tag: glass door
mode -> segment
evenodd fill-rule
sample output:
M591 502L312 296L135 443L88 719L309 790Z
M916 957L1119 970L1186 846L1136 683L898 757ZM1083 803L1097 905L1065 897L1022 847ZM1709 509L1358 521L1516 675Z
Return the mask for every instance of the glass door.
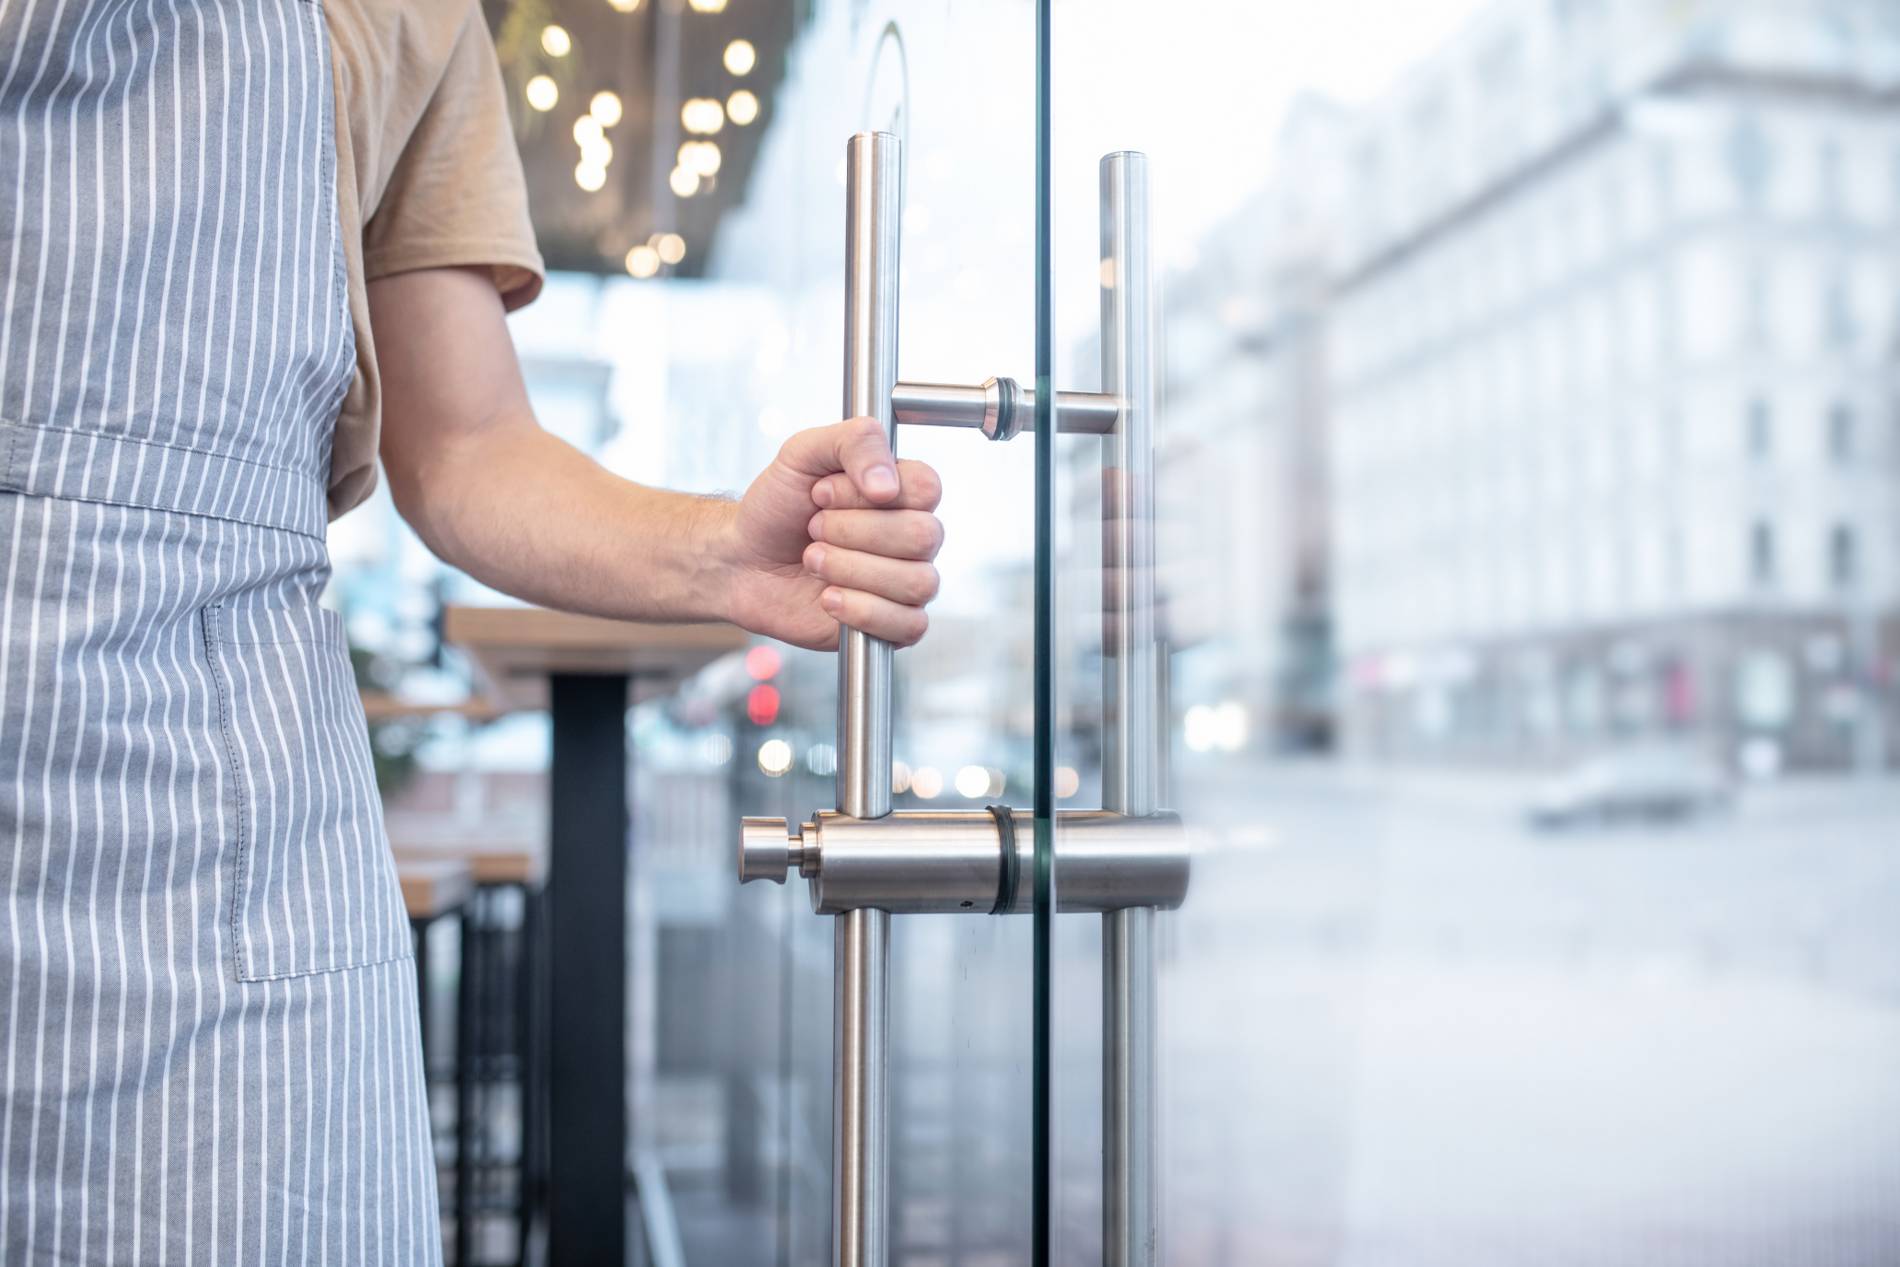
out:
M1900 857L1889 846L1900 811L1900 453L1893 390L1899 137L1887 107L1900 40L1887 6L1459 0L1286 15L1255 4L840 3L807 13L745 209L723 228L711 273L775 313L756 355L760 439L839 411L886 406L901 455L929 460L945 479L943 587L931 636L884 671L880 651L783 659L774 700L737 734L735 797L752 813L740 864L751 877L725 918L733 1116L778 1262L1161 1264L1883 1263L1900 1255L1891 1207L1900 1161ZM1038 779L1054 811L1048 957L1037 946ZM1049 461L1048 519L1037 518L1036 442Z
M1180 910L1152 916L1061 914L1056 934L1057 1260L1077 1264L1875 1263L1900 1255L1892 1202L1900 1163L1900 853L1900 731L1893 227L1900 218L1900 129L1878 95L1900 57L1891 5L1492 0L1288 8L1100 0L1053 11L1053 286L1058 384L1150 406L1151 455L1116 439L1059 438L1056 588L1060 805L1180 812L1192 845L1192 878ZM1145 356L1120 323L1145 281L1156 334ZM1142 273L1128 194L1144 170L1152 212ZM1166 742L1152 768L1138 714L1153 701ZM1058 830L1059 859L1081 850L1078 832Z

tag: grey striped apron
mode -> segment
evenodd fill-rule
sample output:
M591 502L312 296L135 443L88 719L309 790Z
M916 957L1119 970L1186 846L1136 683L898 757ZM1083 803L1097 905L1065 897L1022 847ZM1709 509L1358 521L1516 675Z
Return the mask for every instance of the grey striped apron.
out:
M355 362L335 204L332 82L323 12L308 0L0 0L0 1263L431 1263L441 1258L408 932L383 832L361 712L338 619L317 604L327 577L325 486L335 420Z

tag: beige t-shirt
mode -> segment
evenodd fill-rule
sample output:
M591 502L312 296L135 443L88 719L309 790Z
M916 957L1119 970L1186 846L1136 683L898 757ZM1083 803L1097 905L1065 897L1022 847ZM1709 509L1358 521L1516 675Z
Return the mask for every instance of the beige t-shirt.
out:
M544 268L529 219L524 176L510 126L505 91L491 38L476 0L323 0L333 53L339 216L348 274L349 303L356 341L356 372L338 419L328 493L332 519L364 500L375 486L381 395L366 289L368 280L430 267L487 266L509 310L527 303L540 291Z

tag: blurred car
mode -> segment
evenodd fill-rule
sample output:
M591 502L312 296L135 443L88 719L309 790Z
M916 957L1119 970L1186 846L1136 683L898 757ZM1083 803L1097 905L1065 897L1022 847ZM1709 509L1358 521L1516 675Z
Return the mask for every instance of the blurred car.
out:
M1644 746L1596 756L1546 783L1534 796L1526 814L1535 827L1550 829L1628 821L1675 821L1724 810L1732 806L1734 794L1730 777L1722 765L1693 748Z

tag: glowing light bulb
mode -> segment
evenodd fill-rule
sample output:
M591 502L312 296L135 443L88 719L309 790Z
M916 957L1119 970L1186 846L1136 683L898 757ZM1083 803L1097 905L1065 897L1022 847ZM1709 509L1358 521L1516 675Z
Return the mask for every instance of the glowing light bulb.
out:
M698 173L685 167L675 167L669 177L669 185L674 194L681 198L689 198L695 195L700 187L701 179Z
M786 773L791 767L793 755L791 747L785 740L774 738L763 742L758 751L758 762L760 770L770 777L779 777Z
M680 167L690 170L702 177L714 176L720 169L722 158L718 144L710 141L692 141L681 144L676 160Z
M558 84L549 76L543 74L532 77L524 87L524 94L530 107L541 112L549 111L557 104L559 97Z
M605 90L595 94L590 103L590 116L604 128L614 126L620 122L623 116L623 104L620 97L612 91Z
M725 105L726 116L737 126L747 126L756 120L760 111L760 102L755 94L745 89L739 89L730 94Z
M723 64L730 73L736 76L745 76L755 67L757 58L755 47L749 41L742 39L735 39L726 46L723 56Z
M681 123L687 132L697 135L712 135L721 130L724 122L724 107L718 99L704 98L691 98L683 103L681 110Z
M604 187L607 177L605 166L594 164L584 160L575 167L574 177L577 185L586 192L597 192Z
M640 279L650 278L657 273L660 263L658 252L651 246L643 244L636 246L629 251L625 260L626 269L631 276Z
M549 24L543 28L540 38L541 47L550 56L558 58L567 56L572 47L571 36L565 28L557 24Z
M655 246L660 259L668 265L677 265L684 259L686 252L686 245L682 236L677 233L668 232L660 236Z

